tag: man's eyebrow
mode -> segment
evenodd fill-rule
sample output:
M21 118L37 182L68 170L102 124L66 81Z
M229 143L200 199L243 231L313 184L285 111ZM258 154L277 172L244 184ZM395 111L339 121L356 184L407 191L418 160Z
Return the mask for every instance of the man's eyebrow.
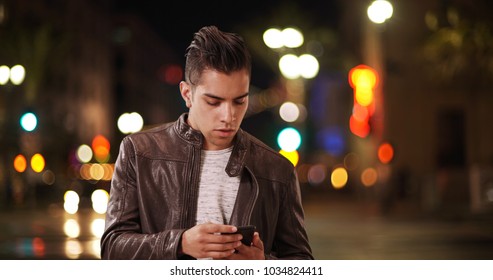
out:
M222 101L226 99L223 98L210 93L204 93L204 95L210 98L217 99L215 100L220 100ZM244 98L248 96L249 94L248 92L244 94L233 99L235 99L235 100Z

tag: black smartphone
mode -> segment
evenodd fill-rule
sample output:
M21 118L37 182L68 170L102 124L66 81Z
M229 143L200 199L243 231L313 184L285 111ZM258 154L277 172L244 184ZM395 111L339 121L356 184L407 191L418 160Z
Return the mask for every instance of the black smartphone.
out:
M248 225L246 226L237 226L237 231L233 233L221 233L224 234L235 234L240 233L242 236L243 237L241 241L244 244L250 247L253 240L253 236L256 228L254 225Z

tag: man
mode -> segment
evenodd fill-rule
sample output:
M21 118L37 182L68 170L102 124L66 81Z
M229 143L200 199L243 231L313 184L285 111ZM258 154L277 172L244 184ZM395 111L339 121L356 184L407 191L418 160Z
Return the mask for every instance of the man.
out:
M125 137L122 142L112 181L105 230L101 242L101 254L103 259L308 259L313 259L304 225L304 215L301 203L300 191L294 167L287 159L239 128L247 109L251 67L250 55L242 38L235 34L222 32L212 25L201 29L196 33L186 53L185 80L180 83L180 92L190 112L182 114L177 121ZM242 244L242 234L224 234L236 232L238 226L253 225L257 228L251 244Z

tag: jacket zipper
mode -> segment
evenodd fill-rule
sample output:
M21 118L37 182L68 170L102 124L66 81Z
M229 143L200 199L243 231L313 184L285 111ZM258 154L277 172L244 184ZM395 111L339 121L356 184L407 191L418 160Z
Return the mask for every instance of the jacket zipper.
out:
M257 200L259 192L259 186L257 181L255 177L251 171L247 166L243 167L248 171L253 181L255 192L254 198L252 200L247 218L247 224L251 223L251 218L253 211L255 203Z

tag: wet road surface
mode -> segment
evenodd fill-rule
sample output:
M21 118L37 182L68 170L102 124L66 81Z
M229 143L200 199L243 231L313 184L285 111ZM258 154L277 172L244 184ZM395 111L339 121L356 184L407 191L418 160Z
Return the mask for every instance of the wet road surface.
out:
M307 230L315 259L323 260L392 260L396 259L411 260L460 260L493 259L493 218L491 213L479 215L466 215L459 217L438 217L414 213L405 206L398 206L394 212L389 215L381 215L377 204L344 197L333 197L329 195L307 195L304 199ZM104 225L104 215L95 213L90 207L81 208L77 214L66 214L62 205L54 204L46 207L39 207L35 209L0 210L0 259L87 259L99 259L99 241Z

